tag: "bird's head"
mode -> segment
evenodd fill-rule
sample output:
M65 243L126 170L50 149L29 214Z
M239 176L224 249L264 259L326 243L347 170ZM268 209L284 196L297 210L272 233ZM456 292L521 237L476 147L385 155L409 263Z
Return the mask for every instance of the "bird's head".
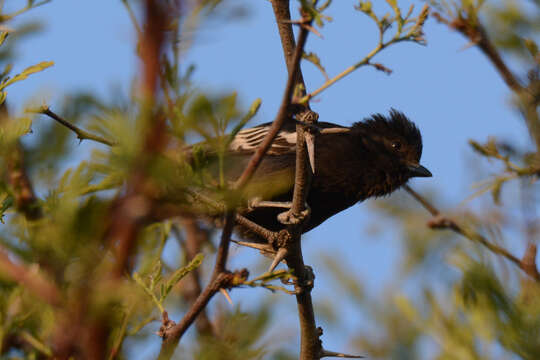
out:
M371 154L374 161L374 166L386 172L399 177L399 182L403 183L413 177L432 177L431 172L419 164L422 152L422 138L420 132L413 122L408 119L403 113L392 109L388 117L380 114L376 114L367 119L354 125L353 128L357 133L363 145Z

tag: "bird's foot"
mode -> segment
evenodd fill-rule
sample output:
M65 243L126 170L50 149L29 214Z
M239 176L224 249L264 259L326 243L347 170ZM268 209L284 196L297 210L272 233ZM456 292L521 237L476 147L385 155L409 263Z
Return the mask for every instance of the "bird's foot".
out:
M303 223L310 215L311 214L311 210L307 203L305 205L305 209L299 213L295 214L290 210L287 211L279 214L277 218L279 222L285 225L295 225Z

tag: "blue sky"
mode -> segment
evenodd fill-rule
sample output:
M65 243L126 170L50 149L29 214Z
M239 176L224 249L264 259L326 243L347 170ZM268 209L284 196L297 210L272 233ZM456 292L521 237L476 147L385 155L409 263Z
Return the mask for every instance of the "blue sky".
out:
M471 179L465 159L472 156L467 140L471 138L483 142L491 135L527 143L526 133L519 117L509 108L509 91L481 53L473 48L463 50L466 40L430 18L425 27L427 47L405 42L389 48L373 59L394 70L390 76L369 67L362 68L326 91L312 103L312 108L320 114L320 120L349 125L375 112L386 113L392 107L405 112L421 129L424 141L422 163L434 173L434 178L413 180L411 185L420 192L434 187L442 193L447 205L456 206L471 193ZM127 91L139 67L134 52L134 31L120 0L55 0L23 16L23 20L40 20L46 27L46 31L24 42L18 49L19 59L16 71L43 60L53 60L56 66L10 88L8 98L15 110L20 111L28 97L54 105L71 93L83 90L95 91L102 96L114 96L118 88ZM245 5L249 11L247 17L230 22L212 21L204 23L190 52L182 56L184 65L194 62L198 65L193 79L201 89L216 93L236 90L245 108L257 97L262 98L262 108L252 124L271 121L276 114L286 79L286 71L270 1L235 0L229 3ZM366 231L375 218L369 204L361 204L339 214L305 236L304 242L306 263L313 265L319 275L313 294L315 298L330 288L329 280L324 277L324 264L314 263L321 252L331 254L338 252L350 266L350 270L374 292L383 291L385 279L394 272L399 259L400 239L387 235L375 239ZM327 13L335 19L320 30L325 39L310 35L306 49L317 53L331 77L360 59L376 45L377 29L370 19L353 9L356 1L334 1ZM325 79L310 63L302 63L308 90L317 89ZM329 334L323 338L332 349L348 350L344 337ZM247 293L259 290L241 290L232 292L233 301L249 309L245 299L254 299L257 295L245 297ZM232 265L243 266L245 250L233 250ZM284 302L294 330L296 308L290 299ZM74 162L88 155L88 147L75 147L80 152ZM377 2L376 11L391 11L381 3ZM400 1L401 8L407 8L412 1ZM415 2L418 12L423 3ZM293 5L293 18L298 15ZM39 121L51 121L40 117Z

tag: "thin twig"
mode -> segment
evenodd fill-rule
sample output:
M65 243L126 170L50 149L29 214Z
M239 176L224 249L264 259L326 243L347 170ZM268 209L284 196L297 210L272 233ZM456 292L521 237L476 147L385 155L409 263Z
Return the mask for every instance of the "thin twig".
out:
M509 251L491 242L486 238L480 234L461 225L455 220L449 217L441 215L441 212L425 198L413 190L408 185L404 185L404 189L412 195L433 217L428 223L428 226L433 229L448 229L457 233L474 242L481 244L493 253L502 256L516 265L528 275L537 281L540 281L540 274L536 267L532 268L526 263L510 253Z
M234 188L237 189L241 189L249 182L271 145L274 139L287 119L288 119L290 106L294 89L297 83L296 80L299 76L300 72L300 68L299 66L303 51L303 46L298 46L295 50L292 57L289 68L290 69L285 90L278 113L269 130L266 136L257 150L251 158L243 173L236 182ZM300 34L307 33L302 27L299 36L299 42L300 40ZM308 35L303 35L304 39L303 41L305 44L305 38Z
M115 146L117 143L104 138L98 135L96 135L79 128L68 121L64 119L52 111L46 106L39 110L39 113L46 115L53 119L62 125L66 127L72 131L76 134L78 139L83 140L90 140L104 144L110 146Z
M462 17L462 15L450 20L445 18L440 14L434 13L434 17L440 22L445 24L452 29L457 31L470 40L471 44L476 44L479 48L493 65L503 80L507 85L517 96L523 108L521 109L530 133L536 145L537 151L540 150L540 119L537 111L538 101L535 97L529 90L527 86L523 86L519 80L512 72L505 62L497 49L493 44L477 17L474 20Z
M387 47L393 44L405 41L413 41L418 43L422 43L421 41L414 37L415 27L412 27L406 34L402 35L401 29L389 40L385 42L383 40L383 33L381 32L378 44L361 60L345 69L342 72L326 81L317 89L303 97L299 102L302 103L307 103L309 100L318 95L337 82L363 66L368 65L373 65L376 69L385 71L387 73L391 70L379 64L371 64L370 61L373 57ZM425 16L424 21L429 11L429 7L426 3L420 12L419 17ZM423 23L417 23L417 26L422 26Z
M128 0L121 0L125 7L127 11L131 21L137 33L138 38L141 39L142 31L138 23L137 19L133 10L130 4L129 4Z

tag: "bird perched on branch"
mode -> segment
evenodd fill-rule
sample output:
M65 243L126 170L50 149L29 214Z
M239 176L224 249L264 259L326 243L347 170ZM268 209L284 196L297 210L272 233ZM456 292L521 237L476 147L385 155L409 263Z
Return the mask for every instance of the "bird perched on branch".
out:
M349 128L326 122L320 122L316 124L319 131L315 138L313 176L307 199L311 214L303 225L303 232L307 232L320 224L330 217L370 197L377 197L389 194L403 185L412 177L431 177L432 173L419 163L422 152L422 138L419 130L402 112L391 110L389 116L377 114L354 124ZM286 227L277 218L291 200L294 186L296 139L296 127L294 121L289 121L283 126L243 194L250 205L241 211L244 216L261 226L272 231L278 231ZM222 163L222 169L225 179L233 181L238 178L268 132L271 122L238 132L229 145ZM249 230L237 226L237 231L245 237L260 241L258 237ZM206 153L207 160L216 155Z

